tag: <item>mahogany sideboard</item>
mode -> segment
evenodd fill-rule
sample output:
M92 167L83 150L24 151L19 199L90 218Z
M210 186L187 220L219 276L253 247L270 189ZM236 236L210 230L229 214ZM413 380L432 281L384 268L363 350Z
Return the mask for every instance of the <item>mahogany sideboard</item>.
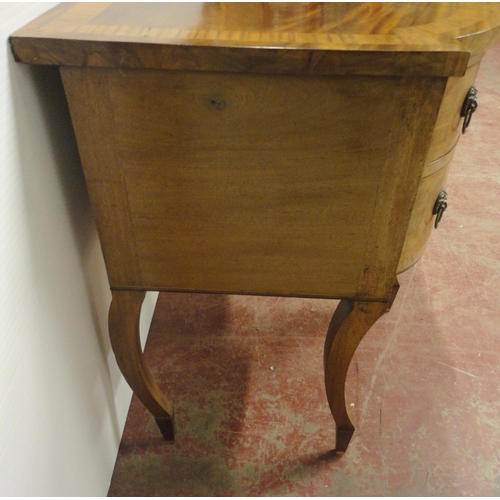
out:
M336 426L336 451L345 451L354 431L345 403L344 388L349 363L361 339L379 317L389 309L398 289L397 274L412 266L422 254L433 227L438 224L446 205L445 181L459 136L468 126L477 102L473 84L483 52L500 39L500 3L167 3L85 3L59 5L12 35L11 43L17 62L59 66L71 115L112 292L109 331L117 362L128 383L153 416L166 440L174 439L172 404L159 390L144 360L139 341L139 312L147 290L311 297L341 299L326 336L324 359L326 393Z

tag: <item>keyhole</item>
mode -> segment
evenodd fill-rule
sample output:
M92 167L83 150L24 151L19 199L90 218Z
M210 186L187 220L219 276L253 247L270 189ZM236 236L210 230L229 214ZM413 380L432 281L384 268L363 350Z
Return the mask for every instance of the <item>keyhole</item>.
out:
M223 110L227 107L227 103L224 99L224 98L217 96L213 96L208 99L208 101L210 108L217 110Z

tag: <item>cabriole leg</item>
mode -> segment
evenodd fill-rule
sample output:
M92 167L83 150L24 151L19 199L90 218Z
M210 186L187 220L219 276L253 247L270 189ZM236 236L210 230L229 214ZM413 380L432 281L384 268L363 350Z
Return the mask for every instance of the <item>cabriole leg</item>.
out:
M345 382L350 363L356 349L364 336L377 319L388 310L388 302L373 302L342 300L339 304L334 314L329 327L325 343L324 358L325 379L326 391L331 412L336 424L336 446L335 451L340 452L346 451L355 429L348 414L345 398Z
M144 358L140 343L139 326L141 306L146 293L142 291L112 291L112 301L109 314L109 330L112 347L116 357L119 368L132 389L147 409L152 413L165 440L173 441L174 437L173 414L172 405L163 394L154 380Z

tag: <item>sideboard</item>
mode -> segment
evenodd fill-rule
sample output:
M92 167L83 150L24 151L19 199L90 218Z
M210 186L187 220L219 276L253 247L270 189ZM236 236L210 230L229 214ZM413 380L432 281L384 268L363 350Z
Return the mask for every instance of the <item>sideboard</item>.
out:
M154 417L166 441L174 439L173 406L157 386L145 362L139 340L139 313L147 290L333 298L340 300L326 335L324 359L326 394L336 426L336 452L345 452L355 429L345 404L344 388L350 361L360 341L377 319L389 310L398 290L397 274L413 266L422 255L433 228L439 224L447 205L446 180L458 139L466 131L478 102L474 82L483 53L500 39L500 3L76 3L57 6L11 36L11 45L17 62L58 66L62 77L113 296L109 318L109 333L118 364L130 386Z

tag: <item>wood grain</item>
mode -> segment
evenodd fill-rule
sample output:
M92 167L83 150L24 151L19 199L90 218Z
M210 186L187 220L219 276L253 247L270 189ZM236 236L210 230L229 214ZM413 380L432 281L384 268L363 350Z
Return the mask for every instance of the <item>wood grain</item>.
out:
M337 78L183 72L166 72L67 68L62 70L68 89L86 89L79 97L70 90L70 107L80 148L88 185L96 211L97 224L106 234L109 220L121 220L125 230L104 239L111 286L116 289L144 289L352 298L388 300L429 141L446 80L357 77ZM119 179L125 203L110 205L102 176ZM125 244L133 267L139 266L140 285L120 272ZM104 102L111 108L108 118L112 123L105 134L100 133L102 115L93 111Z
M217 71L314 74L346 74L462 76L469 59L484 51L500 38L500 5L496 3L372 3L209 3L91 4L62 4L17 32L10 39L17 60L33 64Z

